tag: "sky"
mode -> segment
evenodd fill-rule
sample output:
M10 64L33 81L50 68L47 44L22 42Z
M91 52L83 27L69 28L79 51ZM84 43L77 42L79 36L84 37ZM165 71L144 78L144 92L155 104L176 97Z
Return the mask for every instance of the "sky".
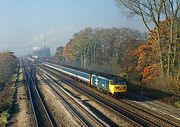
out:
M73 34L87 27L91 27L94 28L98 27L103 28L109 28L116 27L120 28L123 27L128 27L133 29L137 29L141 31L147 31L143 24L140 18L135 17L133 18L128 18L120 12L120 10L116 4L115 0L1 0L0 3L0 51L7 50L13 51L17 55L24 55L32 52L32 48L35 46L43 46L45 45L50 47L52 54L55 53L55 49L59 46L63 46L67 43L69 39L73 37Z

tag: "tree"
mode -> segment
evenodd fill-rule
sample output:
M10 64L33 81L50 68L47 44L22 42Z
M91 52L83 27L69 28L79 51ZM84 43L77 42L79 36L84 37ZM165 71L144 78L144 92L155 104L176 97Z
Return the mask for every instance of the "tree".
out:
M121 73L128 74L131 76L136 78L138 76L134 76L134 72L136 65L137 60L136 51L141 42L144 42L147 37L145 33L140 33L139 31L128 28L110 28L106 29L102 28L103 29L97 28L87 28L79 32L74 34L73 38L67 43L64 49L63 56L65 57L66 63L71 64L75 64L75 66L88 67L96 69L98 71L104 71L106 68L109 73L114 73L120 75Z
M172 45L176 45L176 43L173 38L174 38L173 34L175 33L174 25L176 22L177 17L179 13L180 5L180 4L179 0L116 0L116 1L120 8L121 7L125 8L126 11L127 9L129 13L131 16L135 16L136 15L141 17L142 19L142 20L150 33L152 32L150 25L154 25L156 29L157 33L157 37L155 37L157 45L158 45L158 55L160 59L161 70L162 76L165 74L163 57L162 50L162 42L160 38L160 24L163 19L170 19L171 22L168 23L171 29L170 33L169 50L168 63L168 67L167 74L169 74L170 70L170 61L175 61L176 57L176 50L177 50L176 46L172 47ZM172 48L173 50L173 55L174 57L172 59Z
M17 61L16 57L13 55L13 52L8 51L6 52L1 52L0 55L0 85L2 86L7 82L10 77L14 72L18 62Z
M159 70L158 70L160 66L159 62L158 51L158 47L156 42L154 38L155 34L156 36L156 31L155 31L153 32L149 35L148 42L143 44L138 47L137 52L137 56L138 60L137 61L137 65L136 69L139 73L139 74L141 77L141 83L147 83L155 77L154 73L157 76L161 75L159 74Z
M160 59L158 55L158 45L157 45L155 37L157 38L157 32L155 27L154 29L149 35L148 41L140 46L139 45L137 56L138 54L137 70L142 78L141 78L143 83L151 83L150 85L155 84L155 85L159 85L159 87L163 88L163 87L168 85L171 84L171 88L173 88L173 83L175 87L179 79L175 77L177 76L166 76L163 80L168 78L168 82L163 82L161 78L160 76L159 69L160 66L159 61ZM170 22L170 20L165 20L160 23L160 38L162 42L161 44L163 59L164 68L166 73L168 73L169 59L169 51L168 53L169 48L169 44L170 38L168 38L170 28L171 27L167 26L167 22ZM173 68L175 72L173 72L177 75L178 75L178 70L179 70L177 66L179 66L177 61L175 68ZM154 80L155 82L151 82ZM159 82L159 84L157 83L156 82Z
M163 12L167 20L168 18L169 20L169 22L166 22L167 27L169 27L169 35L168 33L169 40L168 57L168 65L167 74L171 75L174 74L174 68L176 68L175 66L177 58L176 59L177 53L177 43L176 39L177 35L177 31L179 29L177 29L179 24L178 23L178 18L180 15L179 11L180 9L180 1L178 0L162 0L163 6Z
M64 55L63 57L64 47L63 46L59 46L56 50L55 59L57 63L63 63L64 61Z

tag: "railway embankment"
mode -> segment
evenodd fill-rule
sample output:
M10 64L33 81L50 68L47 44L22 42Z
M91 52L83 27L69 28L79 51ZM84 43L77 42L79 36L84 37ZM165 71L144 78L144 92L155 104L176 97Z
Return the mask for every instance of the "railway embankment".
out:
M12 116L9 123L9 126L18 127L22 126L31 127L35 127L32 109L30 99L29 101L29 96L27 90L27 85L26 87L25 82L22 68L20 68L19 75L17 78L17 81L15 87L14 101L13 108Z
M0 125L1 127L6 126L9 124L9 120L11 117L13 113L14 104L15 100L14 100L16 89L15 84L16 86L18 75L18 74L19 70L17 69L18 71L15 71L18 73L13 74L11 77L3 87L2 89L1 87L0 94Z
M139 84L141 83L135 82L129 82L128 85L128 92L130 93L134 93L137 94L137 97L133 95L134 96L130 96L127 98L132 97L134 98L132 99L139 99L139 95L140 96L142 97L140 99L145 101L150 100L154 100L162 102L177 108L180 108L180 92L172 90L170 91L166 91L166 92L161 90L150 88L146 86L142 85ZM128 94L130 95L132 94Z

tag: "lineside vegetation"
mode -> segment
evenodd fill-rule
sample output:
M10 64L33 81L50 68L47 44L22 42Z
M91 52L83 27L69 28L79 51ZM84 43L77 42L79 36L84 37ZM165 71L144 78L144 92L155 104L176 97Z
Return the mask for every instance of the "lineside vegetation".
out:
M99 28L87 28L75 34L69 42L63 48L62 46L58 47L56 52L55 59L57 63L66 64L93 70L119 75L126 78L130 82L135 85L131 89L129 84L129 89L134 90L135 88L140 93L143 91L152 97L156 98L158 97L162 98L166 96L173 98L173 103L179 103L180 95L179 91L180 91L180 0L115 0L122 13L128 16L139 16L142 20L147 29L147 33L142 33L136 30L128 28L105 28L107 29ZM159 92L164 91L161 93Z
M14 84L16 80L16 76L17 70L18 60L13 54L13 52L7 51L5 52L1 52L0 55L0 126L3 127L7 125L8 123L8 119L10 118L13 108L14 99L13 98L15 89L13 88L13 84Z

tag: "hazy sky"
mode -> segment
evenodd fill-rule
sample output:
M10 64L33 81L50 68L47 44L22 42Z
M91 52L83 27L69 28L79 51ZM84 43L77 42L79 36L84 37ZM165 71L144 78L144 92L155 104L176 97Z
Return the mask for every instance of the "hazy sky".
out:
M43 40L44 34L47 41L46 44L51 47L52 52L55 52L55 48L58 46L63 45L71 38L74 33L87 27L101 27L105 28L118 27L128 27L145 31L145 28L142 23L140 19L134 18L128 18L120 13L119 9L116 5L115 0L1 0L0 3L0 51L9 49L13 51L18 55L23 55L32 52L32 46L40 46L44 45Z

